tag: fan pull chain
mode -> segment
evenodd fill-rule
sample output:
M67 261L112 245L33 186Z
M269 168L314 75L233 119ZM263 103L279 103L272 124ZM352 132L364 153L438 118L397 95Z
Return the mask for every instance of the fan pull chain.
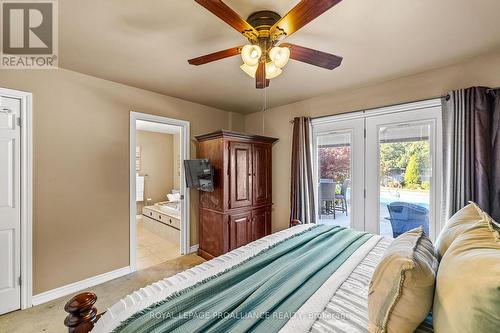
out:
M265 112L267 108L267 88L264 88L263 91L263 99L262 116L262 134L265 134Z

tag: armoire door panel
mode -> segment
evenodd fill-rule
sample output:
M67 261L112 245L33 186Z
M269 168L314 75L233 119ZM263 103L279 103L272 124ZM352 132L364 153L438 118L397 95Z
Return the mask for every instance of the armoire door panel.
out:
M236 142L230 142L229 148L230 152L230 165L231 171L229 176L230 180L230 208L235 208L244 207L252 205L252 144Z
M271 207L267 207L269 208L265 208L254 210L252 216L252 240L256 240L271 234Z
M271 145L267 144L254 144L253 147L253 205L272 203L271 183L272 179L271 154Z
M232 250L245 245L252 241L252 227L251 222L252 212L250 211L248 212L239 214L231 215L230 218L230 249Z

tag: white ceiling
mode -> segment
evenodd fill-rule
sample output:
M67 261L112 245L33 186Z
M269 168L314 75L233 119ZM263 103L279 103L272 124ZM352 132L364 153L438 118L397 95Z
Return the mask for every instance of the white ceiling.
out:
M264 91L254 89L255 83L240 70L241 58L235 57L197 67L188 65L188 59L216 51L244 44L246 40L229 26L192 0L65 0L59 2L60 65L64 68L235 112L248 113L262 110ZM344 62L340 68L330 71L294 61L289 62L281 76L273 80L266 94L268 107L283 105L340 89L389 80L453 63L500 48L500 0L344 0L286 40L290 42L343 56ZM254 11L266 9L274 10L283 15L299 1L296 0L226 0L227 4L245 18Z

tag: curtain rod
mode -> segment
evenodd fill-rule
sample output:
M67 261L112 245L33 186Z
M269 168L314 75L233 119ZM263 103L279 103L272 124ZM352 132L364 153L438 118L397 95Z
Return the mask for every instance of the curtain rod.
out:
M450 98L450 93L440 96L423 99L419 100L415 100L401 103L397 103L383 106L381 107L388 107L395 106L407 103L413 103L426 101L439 98L445 99L447 102ZM361 109L340 113L343 114L352 113L364 111L374 108L367 108L369 109L364 108L366 109ZM311 117L311 119L319 119L333 116L331 115L322 115L324 116ZM493 87L495 88L491 88L485 89L488 93L492 91L494 91L500 89L500 87ZM293 125L294 121L292 118L290 121L291 125L292 123Z

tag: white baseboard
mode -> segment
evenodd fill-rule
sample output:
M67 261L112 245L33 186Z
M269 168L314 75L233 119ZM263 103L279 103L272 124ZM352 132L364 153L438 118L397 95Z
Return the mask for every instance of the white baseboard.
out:
M73 283L44 292L33 296L32 299L32 304L33 306L48 302L58 298L66 296L103 283L128 274L132 271L129 266L109 272L105 273L92 277Z
M196 244L190 247L190 252L188 253L196 253L198 251L199 245L200 244Z

